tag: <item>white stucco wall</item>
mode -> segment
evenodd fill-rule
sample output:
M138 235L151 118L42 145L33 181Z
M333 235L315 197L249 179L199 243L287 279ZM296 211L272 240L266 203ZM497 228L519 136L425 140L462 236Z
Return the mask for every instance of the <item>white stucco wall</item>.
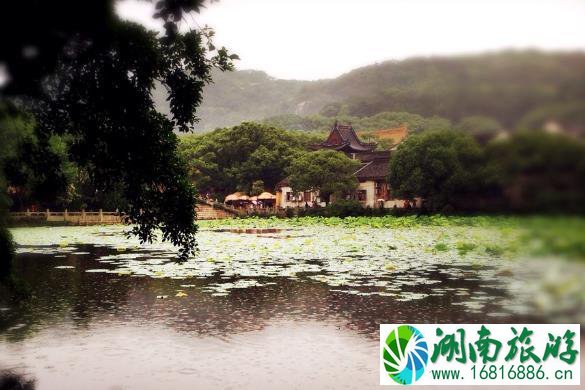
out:
M298 201L287 201L288 194L293 192L291 187L281 187L281 201L279 207L283 208L292 207L305 207L305 201L302 194L300 194L300 199L303 199ZM318 193L313 192L308 203L310 204L315 201L318 197ZM321 206L325 206L324 201L319 204Z
M372 208L379 207L375 194L375 182L373 181L359 182L358 190L366 190L366 200L361 202L363 206ZM290 207L292 208L305 206L305 200L295 201L287 201L287 194L292 192L292 187L282 187L280 190L281 201L280 202L279 207L284 208ZM384 202L384 208L393 208L395 204L398 208L402 208L404 205L404 200L400 199L392 199ZM312 193L310 204L317 199L318 195L317 193ZM415 199L416 207L420 207L421 203L421 198ZM319 206L325 206L325 202L321 202Z
M292 202L287 200L288 194L292 192L292 188L290 187L282 187L281 189L282 195L280 205L280 207L284 208L291 207L295 207L299 206L302 202Z
M365 190L366 192L366 200L361 202L364 206L374 207L376 206L375 191L375 182L373 181L368 181L364 182L360 182L358 188L358 190Z
M361 203L365 206L373 207L379 207L379 205L376 198L375 181L367 181L363 182L360 182L358 189L366 191L366 201ZM392 199L384 202L384 208L393 208L395 204L399 208L404 207L404 199ZM422 202L421 198L417 198L410 203L415 207L420 207Z

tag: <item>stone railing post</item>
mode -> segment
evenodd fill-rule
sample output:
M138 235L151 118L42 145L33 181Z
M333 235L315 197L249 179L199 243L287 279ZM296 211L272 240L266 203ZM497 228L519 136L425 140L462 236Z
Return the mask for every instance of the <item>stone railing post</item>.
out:
M103 210L101 209L99 209L99 222L102 223L103 221Z
M65 209L64 212L64 221L67 222L68 222L68 209Z
M46 220L48 221L50 217L50 211L47 207L46 212Z
M31 214L30 209L27 209L26 212L26 216L30 216Z
M85 214L85 209L82 209L81 212L81 217L80 222L85 222L86 217Z

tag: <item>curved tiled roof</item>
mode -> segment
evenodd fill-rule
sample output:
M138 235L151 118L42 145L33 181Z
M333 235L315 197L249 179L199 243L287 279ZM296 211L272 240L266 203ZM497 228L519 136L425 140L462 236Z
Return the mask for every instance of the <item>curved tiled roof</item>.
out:
M360 180L365 180L369 179L376 180L380 180L385 179L389 172L389 159L377 159L366 163L362 168L355 172L355 176Z
M355 152L373 151L376 147L376 143L365 143L360 140L357 134L351 125L339 125L336 121L326 141L318 145L319 147L333 149L350 153Z
M389 159L392 151L388 151L384 150L385 151L370 151L354 153L349 156L353 158L354 159L359 160L363 162L367 162L380 159Z

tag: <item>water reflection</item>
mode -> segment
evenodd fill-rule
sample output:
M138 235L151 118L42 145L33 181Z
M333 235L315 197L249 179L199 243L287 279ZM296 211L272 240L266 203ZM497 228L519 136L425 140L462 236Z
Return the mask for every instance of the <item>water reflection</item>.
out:
M86 272L97 269L113 269L117 266L96 260L119 252L109 247L80 245L65 255L29 253L22 247L14 271L30 286L31 299L14 302L0 299L0 368L35 376L37 382L21 377L19 384L41 388L116 388L159 389L163 383L170 388L377 388L377 344L379 323L441 322L540 322L542 317L503 311L508 298L506 290L493 280L487 282L478 277L471 266L457 265L455 270L424 269L426 284L399 284L413 294L423 294L424 299L406 301L399 295L367 294L368 290L377 290L376 285L365 285L356 293L347 293L357 287L320 282L318 276L325 272L301 272L292 277L247 277L217 271L209 275L176 279L103 272ZM217 285L236 285L226 294L217 294ZM407 280L415 270L410 273L395 272L393 278ZM467 278L452 277L458 273L469 273ZM474 301L481 302L480 310L469 304Z
M155 278L86 271L105 267L93 259L110 253L108 248L86 246L82 248L84 255L70 254L59 260L60 267L55 269L55 259L52 255L22 254L17 258L16 271L30 286L32 298L12 305L5 301L0 318L0 330L8 340L21 340L38 330L63 322L71 322L76 328L88 328L92 322L111 321L153 323L170 327L177 331L220 336L228 330L232 333L261 329L273 319L316 320L355 330L372 339L376 339L379 323L398 322L474 322L482 321L501 322L512 320L538 320L527 316L502 315L496 318L490 317L491 313L500 311L506 297L505 291L494 286L482 284L479 279L456 279L443 272L435 272L431 276L436 283L412 286L412 291L429 296L425 299L414 301L404 301L387 296L346 293L353 287L332 286L312 279L313 274L299 275L293 279L281 277L255 277L249 287L231 289L229 294L218 296L210 293L210 288L247 280L217 273L207 278L196 277L183 279ZM474 299L484 301L481 313L469 308L468 302ZM455 291L446 295L440 291Z

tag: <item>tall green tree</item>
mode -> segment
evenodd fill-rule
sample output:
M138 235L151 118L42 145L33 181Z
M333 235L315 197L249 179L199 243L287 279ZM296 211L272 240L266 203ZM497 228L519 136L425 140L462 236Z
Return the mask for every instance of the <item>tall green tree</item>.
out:
M3 89L4 97L19 97L17 102L36 116L38 137L47 138L53 135L69 135L72 141L70 153L73 160L86 169L93 183L100 189L122 186L124 195L128 202L125 210L129 222L135 224L133 231L143 241L151 241L157 229L162 230L162 238L180 247L180 258L184 259L195 251L195 193L189 182L185 166L176 153L178 141L174 131L189 131L197 121L196 110L201 102L203 86L210 82L212 68L229 71L236 56L229 54L225 48L216 48L212 42L213 31L205 28L183 32L178 29L186 13L200 11L204 0L155 0L155 17L162 21L165 30L161 35L134 23L121 20L114 10L114 0L83 2L70 0L51 2L24 0L4 3L0 28L1 45L0 62L5 65L9 75L9 82ZM171 114L168 118L157 111L151 94L156 82L165 86Z
M290 132L257 123L246 122L231 128L219 129L203 135L195 135L182 137L180 147L181 155L188 165L191 177L197 189L202 193L207 192L223 195L236 191L250 192L253 181L262 180L266 188L274 188L277 182L285 177L285 169L291 162L293 156L313 143L317 143L320 139L298 132Z
M2 104L0 108L0 132L5 140L0 150L0 166L6 177L7 184L15 190L11 196L17 207L22 208L34 204L43 207L64 207L68 190L67 186L72 182L76 167L69 159L67 142L62 136L38 134L35 130L35 122L33 117L19 110L11 104Z
M359 161L353 160L342 153L330 150L317 150L319 151L301 153L294 158L287 170L291 187L295 192L310 191L318 191L322 200L328 204L332 195L340 197L351 192L357 188L358 182L354 175L356 171L361 165Z
M394 195L399 198L413 199L417 196L427 200L432 209L437 210L448 204L454 205L465 196L478 193L484 184L483 175L483 152L475 140L469 135L457 131L446 130L442 131L431 131L413 135L403 142L392 155L389 168L389 181Z
M528 211L585 212L585 142L580 139L561 134L551 134L539 131L522 131L513 135L508 139L490 143L487 147L487 171L489 180L502 189L510 207L519 210Z

